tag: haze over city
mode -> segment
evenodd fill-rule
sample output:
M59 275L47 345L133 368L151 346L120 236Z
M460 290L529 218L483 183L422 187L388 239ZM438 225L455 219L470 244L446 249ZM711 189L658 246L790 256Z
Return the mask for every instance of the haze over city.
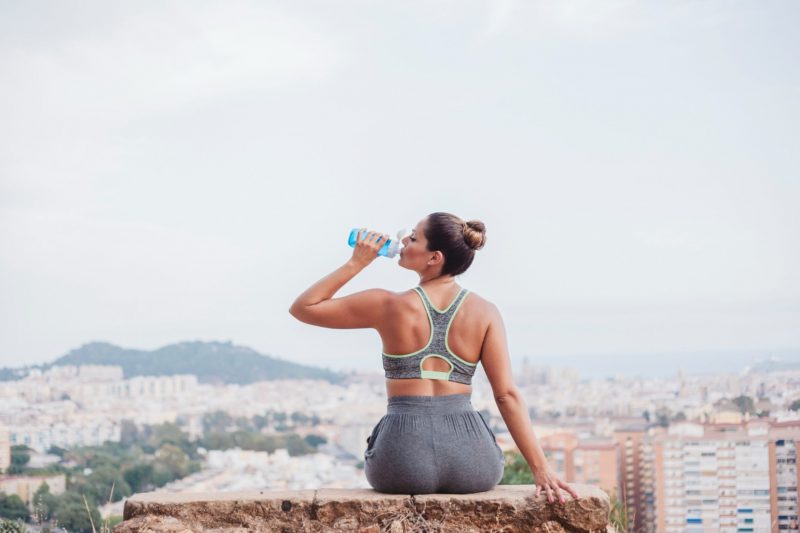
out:
M459 283L498 304L506 322L512 358L555 361L558 357L742 352L796 354L800 346L800 189L798 32L797 2L478 2L414 1L398 5L355 2L121 4L6 3L0 6L0 274L0 367L48 362L87 342L101 340L129 348L150 349L185 340L228 340L292 361L340 369L380 369L380 341L373 331L336 331L306 326L287 314L296 295L349 259L347 233L362 225L391 234L438 210L485 222L488 242ZM413 287L419 279L389 259L379 258L338 294L376 287L400 291Z

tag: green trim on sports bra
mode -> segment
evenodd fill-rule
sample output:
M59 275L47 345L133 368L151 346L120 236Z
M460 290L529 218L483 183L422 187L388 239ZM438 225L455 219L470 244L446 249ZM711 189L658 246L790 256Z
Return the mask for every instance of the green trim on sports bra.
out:
M420 378L423 378L448 381L451 374L455 368L453 364L445 358L437 354L431 354L422 358L419 363L420 373ZM448 363L450 367L449 371L443 371L427 370L423 368L423 365L426 360L433 357L438 358Z
M424 294L427 299L428 304L435 310L440 313L444 314L452 307L453 303L457 300L461 293L464 289L460 289L459 291L449 305L444 309L440 309L435 306L427 293L422 286L417 286Z

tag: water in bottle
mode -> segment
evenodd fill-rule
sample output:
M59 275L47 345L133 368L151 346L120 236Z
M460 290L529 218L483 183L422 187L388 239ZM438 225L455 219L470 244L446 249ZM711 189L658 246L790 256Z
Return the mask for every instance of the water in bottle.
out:
M402 229L396 233L398 238L386 241L378 252L378 255L393 258L399 251L402 245L402 240L408 233L407 229ZM354 247L357 241L357 236L359 231L358 227L351 230L348 239L348 244L352 247ZM361 235L362 240L366 235L366 230L362 230Z

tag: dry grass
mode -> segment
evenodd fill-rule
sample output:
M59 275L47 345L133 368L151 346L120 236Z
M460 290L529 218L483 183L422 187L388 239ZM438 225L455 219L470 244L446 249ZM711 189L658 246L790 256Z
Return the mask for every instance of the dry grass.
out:
M427 519L424 515L425 508L423 507L422 512L417 510L413 497L411 497L411 502L402 510L384 514L377 516L382 525L379 533L440 533L444 531L443 524L449 513L445 513L438 522Z

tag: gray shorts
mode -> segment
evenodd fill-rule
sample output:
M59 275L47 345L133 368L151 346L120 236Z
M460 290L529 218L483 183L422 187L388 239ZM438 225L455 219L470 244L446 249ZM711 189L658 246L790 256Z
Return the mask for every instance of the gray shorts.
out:
M492 432L482 417L472 406L469 393L441 396L397 396L389 398L387 412L376 425L367 439L368 446L365 455L365 471L368 482L376 491L395 494L472 493L490 490L500 482L504 468L504 458Z

